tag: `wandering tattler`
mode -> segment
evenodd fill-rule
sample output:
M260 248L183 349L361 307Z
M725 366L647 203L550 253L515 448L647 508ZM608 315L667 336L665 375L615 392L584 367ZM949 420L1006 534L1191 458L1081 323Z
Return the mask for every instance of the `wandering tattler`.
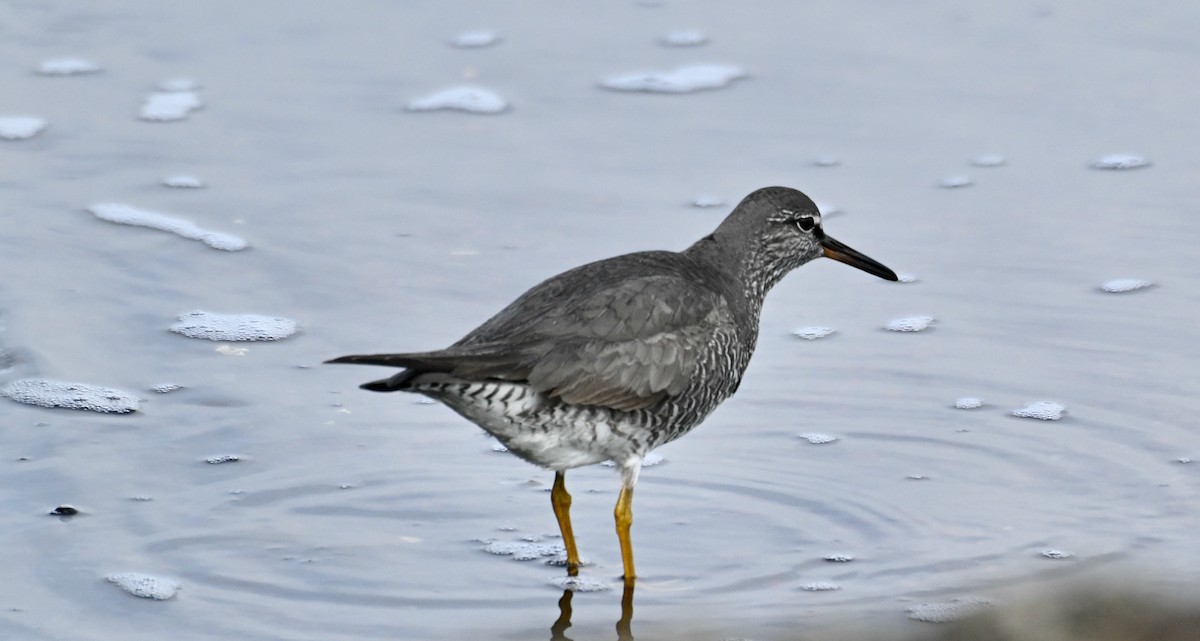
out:
M625 580L631 583L635 575L629 531L632 521L632 494L646 453L687 433L737 389L757 342L761 309L766 293L790 271L823 255L890 281L898 278L889 268L825 234L817 206L799 190L771 186L749 194L714 231L682 252L651 251L628 254L580 266L538 284L449 348L428 352L342 356L327 362L381 365L406 368L395 375L360 386L370 391L409 391L438 400L496 437L509 451L530 462L555 471L551 500L566 551L569 576L578 575L579 558L569 517L570 496L565 487L565 470L612 459L620 469L622 486L614 509Z

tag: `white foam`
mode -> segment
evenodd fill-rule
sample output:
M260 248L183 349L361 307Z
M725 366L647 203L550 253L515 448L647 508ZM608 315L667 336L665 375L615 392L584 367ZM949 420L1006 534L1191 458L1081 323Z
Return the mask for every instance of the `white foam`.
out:
M17 402L44 407L76 409L107 413L128 413L137 411L141 403L136 396L122 391L84 383L67 382L45 379L31 378L14 381L3 388L3 394Z
M47 121L41 118L32 116L2 116L0 120L0 139L9 140L22 140L30 138L41 132L48 125Z
M148 95L139 113L141 120L159 122L175 121L184 119L193 111L199 108L203 105L197 93L190 91L174 91L170 92L158 92Z
M838 437L829 434L821 433L815 433L811 432L799 434L800 438L807 440L810 444L819 445L832 443L838 440Z
M496 114L504 112L509 108L509 104L495 92L475 86L459 86L445 89L414 100L408 103L407 110L420 112L442 110L448 110L479 114Z
M221 455L218 455L205 458L205 462L209 464L216 465L241 461L242 459L239 455L233 454L225 454Z
M693 47L702 45L708 43L708 35L703 32L698 30L687 29L685 30L674 30L666 33L660 39L662 44L673 47Z
M601 81L600 86L604 88L619 91L661 93L687 93L724 87L737 79L744 78L748 75L745 69L739 66L724 64L707 64L682 67L669 71L642 71L610 76Z
M111 574L106 577L107 581L115 584L131 594L138 597L159 600L171 599L182 587L176 580L134 572L121 573Z
M179 321L170 327L171 331L185 336L216 341L270 341L281 340L297 332L297 323L292 319L251 314L220 314L197 310L179 315Z
M690 203L691 206L699 208L707 208L724 206L726 204L724 200L718 197L706 195L701 195L693 199Z
M553 557L565 553L564 545L560 543L538 543L523 541L491 541L482 550L491 554L503 556L511 556L518 561L530 561L545 557Z
M89 60L76 57L65 57L44 60L36 70L38 74L52 76L63 76L95 73L102 70L100 66Z
M939 187L946 188L958 188L970 186L974 183L969 176L963 175L953 175L945 177L939 181Z
M152 386L150 389L157 393L164 394L180 390L184 386L174 383L165 383Z
M913 605L906 608L909 618L919 621L934 623L943 623L955 621L980 612L993 605L992 601L977 597L965 597L942 602L932 602Z
M173 188L196 189L205 187L205 184L197 177L189 175L175 175L163 178L162 185Z
M830 582L810 582L800 586L801 590L813 592L834 591L841 590L841 585Z
M958 409L976 409L982 407L984 403L983 399L975 397L961 397L956 400L954 407Z
M580 592L593 592L609 590L611 586L604 582L590 577L578 576L559 576L550 580L550 583L556 587L565 591Z
M205 230L186 220L155 212L139 209L123 204L95 204L86 209L101 220L121 224L146 227L170 232L188 239L199 240L216 249L227 251L238 251L246 248L249 244L243 239L233 235Z
M836 331L832 328L821 326L808 326L796 328L792 332L793 335L799 338L807 340L817 340L832 335Z
M1097 169L1114 170L1125 170L1145 167L1151 164L1150 160L1144 157L1130 154L1108 154L1093 161L1090 166Z
M832 554L829 554L823 557L823 560L833 563L848 563L853 561L855 557L851 554L841 553L836 553Z
M1032 418L1042 420L1057 420L1061 419L1066 410L1065 406L1059 403L1051 401L1036 401L1028 404L1024 407L1012 411L1013 416L1025 418Z
M1050 559L1057 560L1061 560L1073 558L1074 555L1070 552L1062 550L1050 548L1039 551L1041 556Z
M500 42L501 38L497 32L486 30L472 30L458 33L451 39L450 44L456 47L465 48L479 48L491 46Z
M1110 280L1104 283L1100 287L1101 290L1108 293L1124 293L1138 290L1154 286L1153 282L1141 279L1128 278Z
M936 320L930 316L914 316L895 319L889 322L885 327L888 331L903 332L917 332L925 330Z
M1005 165L1006 161L1005 157L999 154L982 154L971 159L970 164L979 167L997 167Z
M920 279L914 274L905 272L897 272L897 278L899 283L911 283L916 282Z

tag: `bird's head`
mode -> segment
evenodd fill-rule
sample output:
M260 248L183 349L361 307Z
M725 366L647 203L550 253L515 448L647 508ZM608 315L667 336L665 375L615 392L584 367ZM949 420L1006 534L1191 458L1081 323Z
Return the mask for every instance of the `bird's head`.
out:
M763 286L763 293L790 271L816 258L823 256L842 262L884 279L894 281L899 279L891 269L826 234L823 228L821 214L815 203L799 190L783 187L767 187L755 191L742 200L711 237L719 244L731 249L748 261L743 267L743 277L753 280L755 285Z

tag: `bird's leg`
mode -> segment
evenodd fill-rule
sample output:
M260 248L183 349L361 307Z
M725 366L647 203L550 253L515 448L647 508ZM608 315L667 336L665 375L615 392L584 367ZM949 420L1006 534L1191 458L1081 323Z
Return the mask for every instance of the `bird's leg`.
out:
M565 486L565 471L556 471L551 494L552 506L559 525L567 557L567 571L569 576L577 576L580 562L573 534L569 513L572 499Z
M637 576L634 567L632 546L630 538L630 528L633 520L632 507L633 490L640 472L641 463L639 459L622 465L622 487L620 491L614 512L617 533L621 551L625 583L630 586Z

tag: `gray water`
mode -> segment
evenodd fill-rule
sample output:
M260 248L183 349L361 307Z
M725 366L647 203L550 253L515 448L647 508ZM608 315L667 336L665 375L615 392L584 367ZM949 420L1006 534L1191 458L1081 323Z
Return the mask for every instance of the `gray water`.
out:
M1200 86L1187 80L1200 64L1196 7L1183 3L1136 13L1124 3L754 3L362 2L339 6L282 2L131 3L0 3L0 116L37 115L50 124L30 140L0 140L0 362L0 385L28 376L91 383L139 394L141 411L122 416L0 402L0 632L21 639L520 639L549 637L563 593L550 583L563 569L483 552L484 540L554 539L548 473L493 449L481 432L443 407L355 388L385 370L318 364L343 353L432 349L451 343L538 280L583 262L640 249L681 249L713 228L744 194L771 183L792 186L843 211L825 220L828 233L917 280L890 284L828 260L804 266L775 289L765 305L759 348L738 394L641 475L632 530L639 570L632 633L659 639L683 629L764 639L864 619L907 627L906 606L966 597L992 598L1061 577L1127 576L1171 594L1200 576L1200 462L1196 393L1200 388L1197 268ZM620 558L611 520L618 475L600 466L568 473L585 574L610 589L573 596L572 639L612 638L621 611ZM597 85L612 74L706 63L741 65L750 75L719 89L679 95L608 92ZM193 309L294 318L301 331L279 342L223 343L182 337L167 327ZM84 209L97 203L123 203L247 239L250 249L229 253L166 232L99 221ZM512 104L499 115L406 112L408 102L462 83L488 88ZM177 122L142 122L137 111L159 82L195 77L203 107ZM168 602L134 598L104 578L139 571L182 586ZM65 55L95 60L102 72L61 78L34 74L41 61ZM1108 153L1142 154L1153 164L1126 172L1088 168ZM1010 411L1044 399L1067 407L1058 421L1015 418ZM711 40L700 47L663 47L660 36L682 28L702 29ZM493 29L503 40L479 50L448 45L458 32ZM888 321L920 314L937 319L925 332L886 332ZM1120 295L1098 290L1111 278L1144 278L1156 286ZM176 173L200 177L203 189L162 187ZM837 332L809 342L790 332L814 324ZM972 167L979 154L1003 154L1003 167ZM940 189L943 178L967 174L971 186ZM82 511L71 519L45 515L63 503ZM952 408L965 395L985 399L974 411ZM810 431L838 437L821 446L799 437ZM698 197L722 199L725 207L688 207ZM166 395L149 390L163 382L184 386Z

